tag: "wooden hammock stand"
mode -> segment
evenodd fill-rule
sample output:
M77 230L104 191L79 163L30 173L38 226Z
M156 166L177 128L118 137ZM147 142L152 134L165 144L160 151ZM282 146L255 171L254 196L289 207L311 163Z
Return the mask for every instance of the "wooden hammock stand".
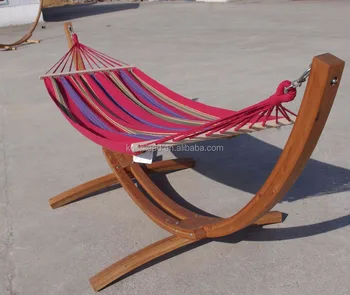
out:
M251 225L264 225L282 222L282 212L270 211L285 195L300 175L312 153L321 134L329 114L339 86L345 62L328 53L313 58L310 75L298 115L297 119L286 144L276 164L268 178L253 198L237 213L230 218L209 217L195 213L179 205L161 191L149 178L149 174L190 168L195 165L195 161L191 159L181 159L162 161L145 165L132 162L132 156L116 152L103 148L104 155L113 173L98 178L71 189L56 196L49 201L52 208L57 208L82 198L87 195L119 183L126 191L143 212L157 224L172 235L144 248L109 266L89 279L94 291L99 291L114 281L138 267L154 259L181 247L208 238L216 238L232 234ZM69 45L73 45L69 30L71 23L65 23L65 29ZM133 178L141 185L153 201L149 200L133 182Z
M43 5L43 1L45 0L40 0L40 4L39 8L38 13L33 23L30 28L28 33L18 40L12 43L8 44L0 44L0 49L12 50L16 50L16 47L24 43L40 43L40 40L34 40L30 39L39 22L42 11Z

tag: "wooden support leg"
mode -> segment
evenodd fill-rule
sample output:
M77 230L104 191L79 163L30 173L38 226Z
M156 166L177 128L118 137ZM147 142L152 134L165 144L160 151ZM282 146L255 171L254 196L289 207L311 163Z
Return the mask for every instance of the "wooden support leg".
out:
M181 247L199 241L197 240L191 240L176 236L171 236L148 246L136 252L113 264L103 270L94 276L89 279L90 283L92 287L95 291L99 291L113 282L119 278L140 266L154 259Z
M21 45L19 44L16 44L12 45L6 45L0 46L0 49L3 48L6 50L17 50L17 46ZM24 43L31 44L37 44L41 42L40 40L34 40L30 39L20 44L26 44Z
M269 212L268 212L259 219L252 224L254 225L261 226L271 224L281 223L283 220L283 213L278 211L271 211Z
M64 192L50 199L49 198L49 203L53 210L55 209L80 199L90 194L111 186L118 183L118 181L113 173L95 179L87 182L71 189Z
M42 41L38 40L34 40L30 39L25 42L27 43L34 44L32 43L37 44L41 42Z
M114 173L112 173L107 175L100 177L85 183L66 191L50 199L49 202L50 206L54 209L58 208L65 205L78 200L90 194L109 187L119 183ZM185 158L187 159L179 159L169 160L157 162L147 165L145 170L148 174L162 172L167 172L184 169L191 168L195 166L195 161L192 159Z
M189 244L200 241L200 239L196 240L192 240L173 235L148 246L134 253L111 265L89 279L91 286L95 291L99 291L119 278L152 260L177 249ZM252 225L263 225L282 222L282 213L277 211L270 211Z
M16 50L16 47L14 46L4 46L3 48L6 50Z

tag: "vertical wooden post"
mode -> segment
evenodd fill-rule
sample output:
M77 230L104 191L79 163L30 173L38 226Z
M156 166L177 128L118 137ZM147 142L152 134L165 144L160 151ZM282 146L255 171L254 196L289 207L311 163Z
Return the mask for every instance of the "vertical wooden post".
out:
M71 22L68 22L64 23L64 28L65 32L68 45L69 49L73 46L73 41L71 37L71 32L72 24Z
M73 26L71 22L67 22L65 23L64 24L64 28L66 36L69 49L74 45L74 41L72 39L72 34ZM86 69L80 52L79 51L75 51L74 54L74 59L76 70L84 70Z

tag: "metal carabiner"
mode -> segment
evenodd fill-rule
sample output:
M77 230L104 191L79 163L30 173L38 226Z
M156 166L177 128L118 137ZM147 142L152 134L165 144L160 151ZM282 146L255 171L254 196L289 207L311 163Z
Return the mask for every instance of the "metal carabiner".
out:
M292 81L290 85L284 89L284 93L288 93L289 89L294 88L300 87L306 80L309 77L311 69L311 64L310 67L305 71L302 74L298 79Z
M301 86L302 83L305 82L308 77L309 77L311 69L311 65L297 80L297 81L300 85L298 86Z
M68 29L71 35L73 35L75 33L73 27L74 26L69 26Z

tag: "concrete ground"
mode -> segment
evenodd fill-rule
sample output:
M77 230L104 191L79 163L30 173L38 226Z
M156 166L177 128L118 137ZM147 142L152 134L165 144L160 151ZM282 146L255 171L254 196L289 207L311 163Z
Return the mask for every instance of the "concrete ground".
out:
M21 46L17 51L0 52L0 271L0 294L19 295L59 295L94 294L87 279L106 266L143 247L168 235L141 212L121 188L101 194L53 211L46 201L52 196L76 185L109 172L100 148L77 133L56 109L38 78L66 52L66 45L62 22L49 22L45 30L38 28L34 37L44 41L37 45ZM73 22L82 42L139 67L169 87L191 98L198 98L202 102L228 108L239 109L271 95L280 81L295 78L305 70L314 55L330 52L350 62L350 1L235 1L227 4L171 3L150 3L137 6L133 4L100 8L101 14L88 17L88 12ZM146 268L100 292L105 294L252 294L256 295L299 294L350 294L350 169L349 144L350 134L349 65L345 70L337 98L323 134L309 164L293 188L276 208L289 214L283 224L267 226L261 230L250 230L196 247ZM214 143L225 147L222 153L175 153L176 157L193 156L198 162L196 169L159 176L155 179L165 191L180 199L179 194L195 206L222 216L233 214L252 197L271 170L288 136L290 127ZM25 27L0 29L1 41L19 35ZM79 14L67 8L66 19ZM291 108L296 110L302 94L302 90ZM91 6L91 15L97 7ZM174 157L170 152L164 158Z

